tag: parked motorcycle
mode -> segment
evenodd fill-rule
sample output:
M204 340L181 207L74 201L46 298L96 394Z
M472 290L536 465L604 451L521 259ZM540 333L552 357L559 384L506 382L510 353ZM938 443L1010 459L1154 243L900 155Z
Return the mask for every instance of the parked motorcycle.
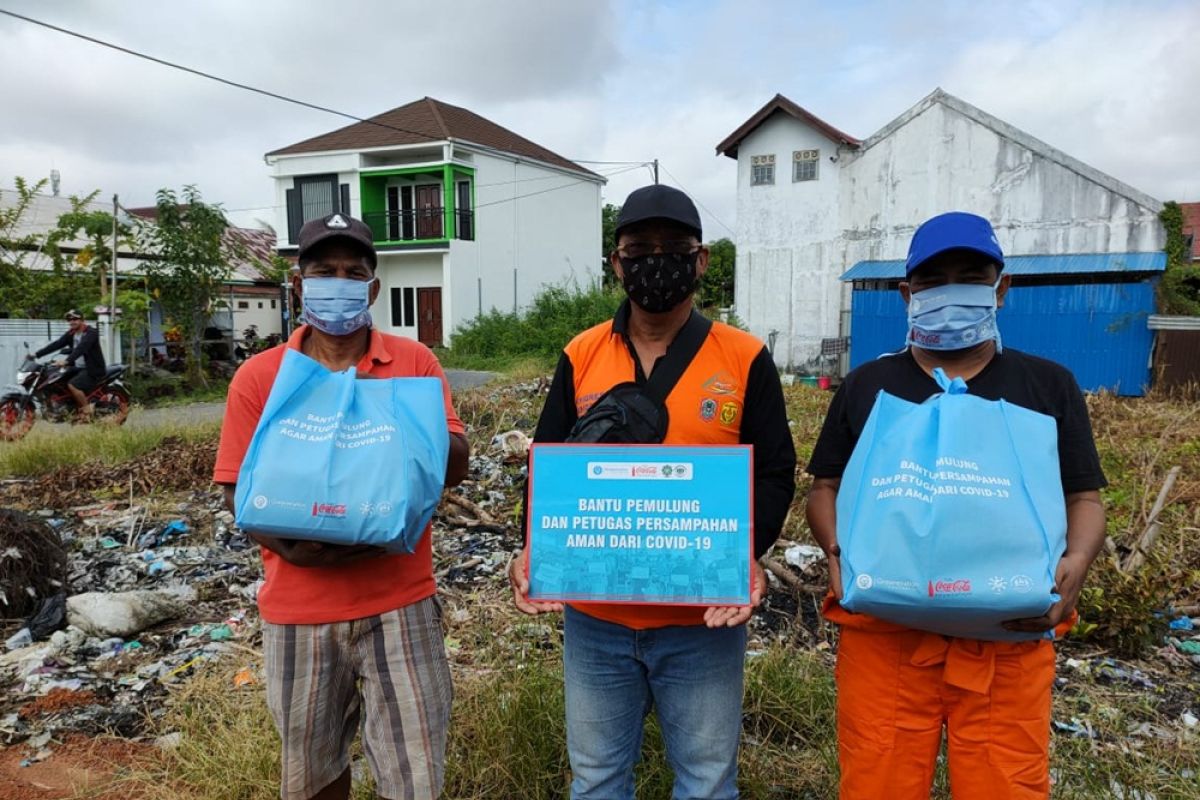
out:
M55 362L44 363L27 353L26 358L16 375L17 384L6 388L0 396L0 440L17 440L26 435L33 426L39 411L47 422L67 422L75 420L78 408L68 388L69 378L75 373L72 369ZM115 364L107 367L105 375L87 397L94 407L93 421L122 425L128 415L130 400L128 392L121 379L126 370L125 365Z

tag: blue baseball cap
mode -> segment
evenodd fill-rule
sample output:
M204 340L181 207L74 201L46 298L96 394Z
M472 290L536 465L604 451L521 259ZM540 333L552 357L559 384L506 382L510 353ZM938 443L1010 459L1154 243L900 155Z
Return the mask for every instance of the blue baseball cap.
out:
M949 212L931 218L918 227L911 240L905 267L906 276L910 275L928 260L946 251L962 249L974 251L991 259L1003 270L1004 256L992 227L988 220L980 216L964 212Z

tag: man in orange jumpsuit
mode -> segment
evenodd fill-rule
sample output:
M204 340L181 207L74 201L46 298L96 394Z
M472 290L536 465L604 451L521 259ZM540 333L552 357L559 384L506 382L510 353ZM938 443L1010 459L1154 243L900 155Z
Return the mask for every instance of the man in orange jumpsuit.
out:
M814 536L829 558L830 590L824 609L826 618L842 627L837 664L840 795L843 800L928 800L937 758L945 731L952 794L957 799L1019 800L1048 797L1051 691L1056 667L1052 641L994 642L955 638L914 630L841 608L841 574L836 534L836 499L842 475L880 390L918 404L941 391L931 374L936 367L967 382L969 392L989 400L1001 399L1053 417L1057 424L1059 461L1067 511L1067 548L1055 571L1059 599L1043 617L1005 623L1010 630L1064 634L1076 619L1074 610L1086 572L1104 543L1105 519L1099 491L1106 484L1092 436L1086 404L1072 374L1058 364L1000 346L995 316L1012 282L990 223L976 215L954 212L931 218L914 233L900 290L905 302L925 291L949 295L920 307L941 306L933 314L909 314L908 347L852 370L834 397L807 470L815 479L808 498L807 517ZM980 304L978 288L962 292L963 286L994 287L991 305ZM977 299L956 305L954 297Z

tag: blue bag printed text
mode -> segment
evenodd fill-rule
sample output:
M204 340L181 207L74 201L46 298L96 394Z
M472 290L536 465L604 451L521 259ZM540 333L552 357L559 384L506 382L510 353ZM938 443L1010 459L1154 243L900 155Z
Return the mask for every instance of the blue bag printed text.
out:
M846 610L945 635L990 640L1038 639L1039 634L1013 633L1001 628L1002 621L1042 616L1058 598L1054 593L1054 571L1065 549L1066 515L1058 461L1056 420L1005 401L991 401L968 394L962 379L948 380L939 368L934 374L945 392L917 405L881 391L843 476L837 499L837 530Z
M243 529L268 535L333 543L376 545L395 552L411 552L422 536L442 495L449 444L441 381L436 378L358 379L354 369L335 373L295 350L287 349L239 473L235 501L237 524Z

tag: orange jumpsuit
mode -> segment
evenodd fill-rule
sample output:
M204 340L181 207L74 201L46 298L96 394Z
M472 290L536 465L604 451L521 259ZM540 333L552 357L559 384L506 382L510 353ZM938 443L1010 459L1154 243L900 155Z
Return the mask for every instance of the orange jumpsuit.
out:
M842 627L837 661L839 762L841 769L840 799L850 800L928 800L943 734L946 730L951 791L955 800L1030 800L1049 797L1049 744L1051 717L1051 689L1056 669L1053 642L988 642L948 637L910 629L865 615L847 612L830 596L825 599L824 616ZM1074 619L1059 625L1056 635L1068 631Z

